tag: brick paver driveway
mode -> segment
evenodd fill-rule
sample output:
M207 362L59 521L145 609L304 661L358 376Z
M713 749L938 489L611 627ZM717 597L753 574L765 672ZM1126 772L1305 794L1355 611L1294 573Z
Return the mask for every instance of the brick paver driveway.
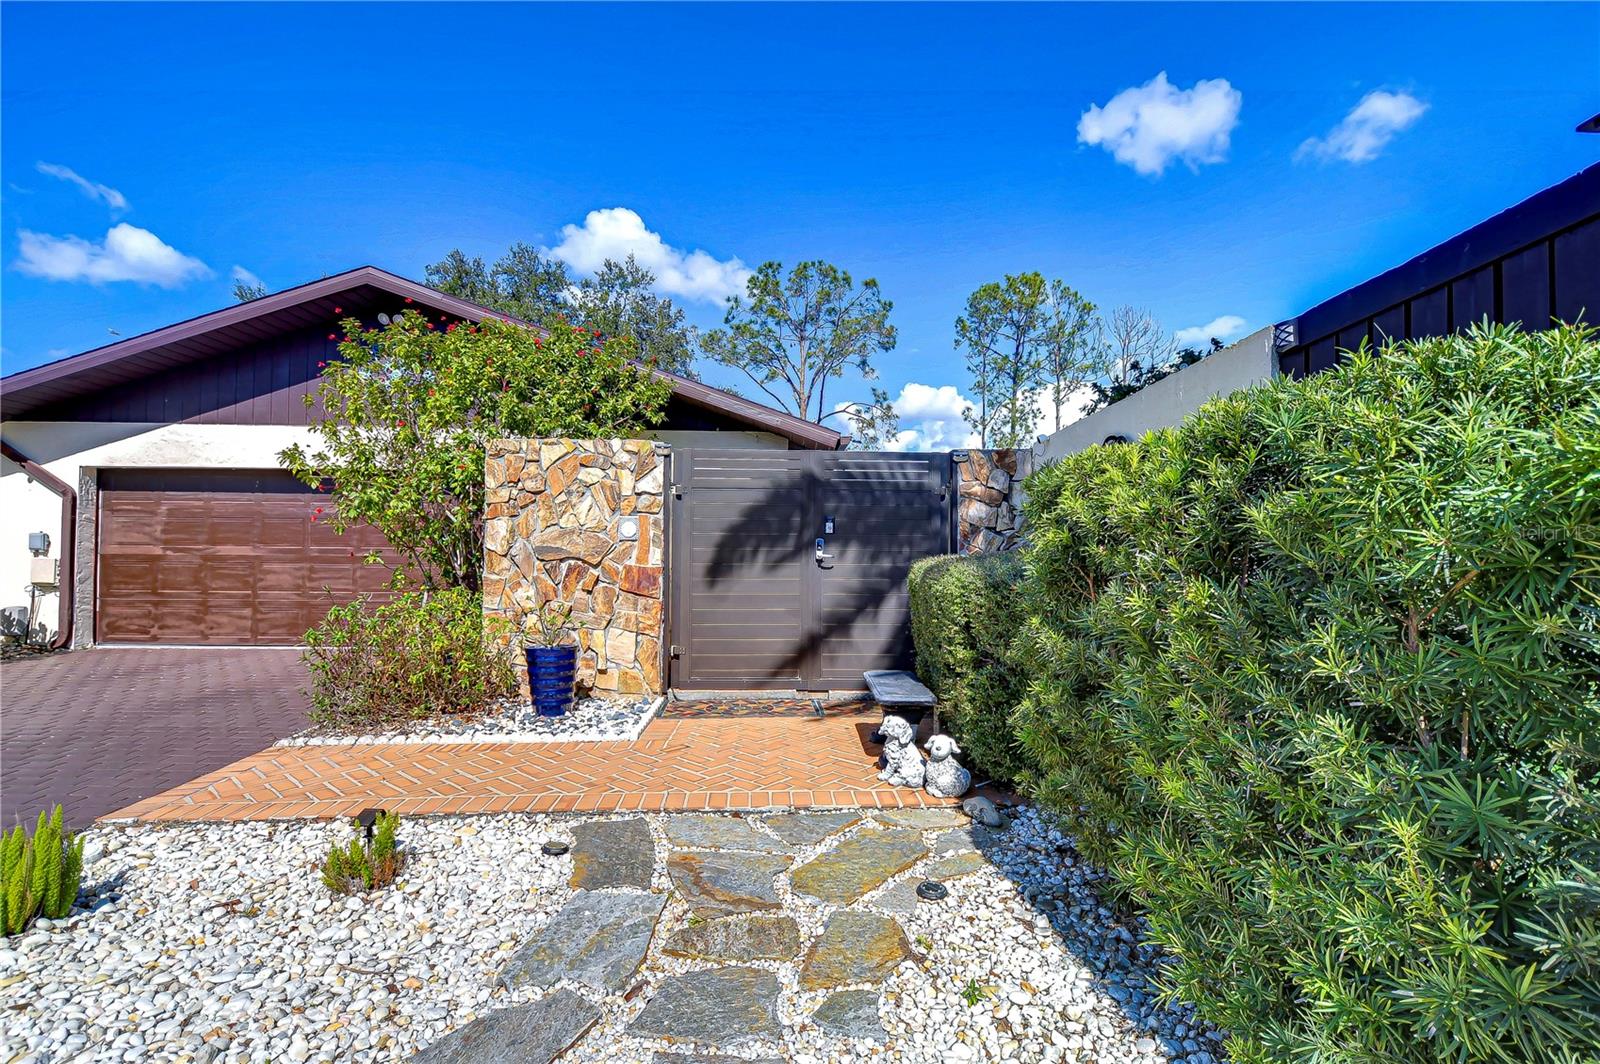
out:
M289 649L92 649L0 664L0 823L9 825L55 802L63 803L68 821L81 828L94 818L216 770L306 726L305 671L297 650Z

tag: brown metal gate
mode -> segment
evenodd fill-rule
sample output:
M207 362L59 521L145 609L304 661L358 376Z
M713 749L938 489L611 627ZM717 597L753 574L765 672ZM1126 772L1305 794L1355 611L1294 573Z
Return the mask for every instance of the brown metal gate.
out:
M912 561L951 550L950 454L685 449L673 455L669 558L673 687L693 689L860 689L863 670L912 667L906 575Z

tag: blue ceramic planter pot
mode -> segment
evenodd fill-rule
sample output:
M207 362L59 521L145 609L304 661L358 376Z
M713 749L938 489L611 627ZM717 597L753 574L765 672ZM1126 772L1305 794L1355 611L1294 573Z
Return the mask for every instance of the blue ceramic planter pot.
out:
M565 715L573 705L577 654L577 645L531 646L525 648L531 697L538 715L553 717Z

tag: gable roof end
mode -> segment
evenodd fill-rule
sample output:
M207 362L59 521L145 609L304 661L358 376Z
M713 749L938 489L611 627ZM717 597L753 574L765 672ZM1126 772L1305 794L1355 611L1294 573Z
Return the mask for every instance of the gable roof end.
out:
M343 313L359 315L390 307L395 298L406 299L471 322L492 318L516 322L514 317L444 293L369 265L222 309L0 379L0 418L14 419L53 404L188 363L197 362L270 335L329 320L338 305ZM679 375L653 370L672 385L675 397L763 431L772 432L803 448L838 449L849 439L837 431Z

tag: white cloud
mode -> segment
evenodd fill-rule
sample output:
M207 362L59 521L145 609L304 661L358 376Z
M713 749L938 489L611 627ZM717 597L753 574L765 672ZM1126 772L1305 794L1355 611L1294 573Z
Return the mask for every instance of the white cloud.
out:
M264 282L251 271L240 265L234 265L230 272L231 279L237 282L241 282L253 288L265 288Z
M953 385L933 386L912 382L905 385L891 402L899 418L901 429L895 437L885 442L884 449L892 451L939 451L980 446L980 437L963 418L963 411L974 404ZM1068 396L1062 410L1062 427L1082 418L1095 396L1092 386L1084 385ZM1047 388L1034 393L1033 401L1038 413L1036 433L1046 435L1055 431L1055 413L1051 391Z
M1097 396L1093 385L1084 384L1068 394L1063 403L1060 428L1063 428L1084 417ZM1039 413L1036 423L1036 435L1049 435L1057 431L1053 395L1050 388L1046 387L1035 393L1035 404Z
M114 188L86 179L70 168L63 165L48 163L41 161L36 164L37 172L74 184L89 198L102 202L115 213L129 210L129 203L122 193Z
M905 385L892 403L899 417L901 429L893 439L885 442L885 449L892 451L934 451L978 446L978 437L962 418L962 411L970 404L953 385L935 387L913 382Z
M178 251L147 230L122 222L108 229L103 241L97 243L75 236L58 236L19 229L20 253L14 267L29 275L60 281L86 281L95 284L117 281L130 281L170 288L179 286L189 280L211 276L211 271L201 260Z
M1202 79L1189 89L1180 89L1170 84L1164 71L1144 85L1125 89L1103 106L1093 105L1081 116L1077 129L1079 143L1101 146L1141 174L1160 175L1175 158L1181 160L1191 169L1225 160L1242 103L1242 94L1225 79Z
M1379 90L1367 94L1324 138L1310 137L1297 148L1294 158L1298 162L1309 158L1324 162L1336 160L1359 164L1374 160L1397 134L1414 124L1426 111L1429 105L1406 92L1393 93Z
M1180 347L1209 347L1210 339L1214 337L1225 342L1242 333L1246 324L1245 319L1236 315L1222 315L1207 323L1177 330L1174 334L1174 339Z
M607 258L622 262L630 255L657 277L655 287L665 294L720 304L733 294L742 294L751 272L739 258L720 260L702 250L685 251L668 245L658 233L648 230L639 214L627 208L617 207L590 211L581 226L569 224L562 228L562 241L548 251L584 273L597 273Z

